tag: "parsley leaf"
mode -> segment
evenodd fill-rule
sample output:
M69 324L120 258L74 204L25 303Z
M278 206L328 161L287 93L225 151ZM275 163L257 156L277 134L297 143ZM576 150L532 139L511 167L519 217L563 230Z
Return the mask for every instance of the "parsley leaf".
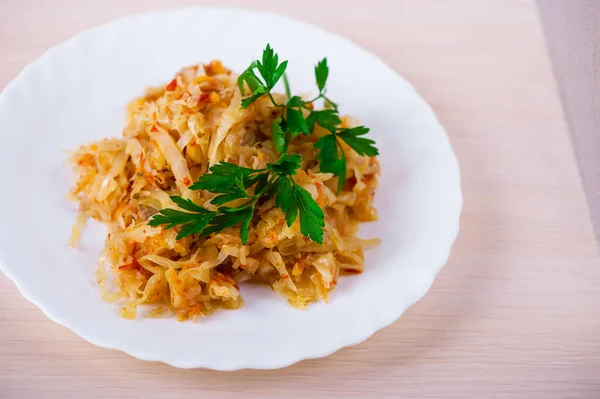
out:
M300 218L300 227L301 233L317 243L322 244L323 232L323 228L325 225L323 211L312 197L309 192L297 184L290 177L280 177L276 182L277 191L276 200L276 206L280 208L284 213L286 217L286 222L288 226L292 225L296 219L299 212Z
M213 205L219 206L235 200L252 197L245 191L251 187L260 184L264 186L268 177L266 169L255 170L243 167L227 162L223 162L214 165L209 169L211 173L202 175L199 180L189 187L193 190L206 190L213 193L222 194L210 200ZM261 191L263 188L255 189L255 192Z
M308 237L319 244L322 244L323 240L323 229L325 225L323 211L312 197L308 191L297 185L294 185L295 189L300 216L300 226L302 234Z
M194 221L183 225L178 233L176 237L177 240L181 239L193 234L197 234L201 232L206 226L212 218L211 214L209 218L208 214L207 216L197 216Z
M329 70L327 63L327 58L323 58L315 67L315 76L317 85L321 94L324 90L328 76Z
M268 43L262 55L262 63L259 61L256 62L256 66L265 83L267 90L271 90L274 87L285 71L287 66L287 60L279 64L278 56L273 50Z
M305 134L309 134L310 130L306 120L303 115L301 111L294 108L288 107L286 115L286 124L288 131L292 132L292 137L296 137L300 133Z
M219 209L220 213L211 219L210 225L203 230L200 234L201 238L211 234L216 233L225 229L236 225L242 223L240 230L240 237L244 246L247 242L248 238L248 227L254 212L254 207L246 205L238 208L233 208L223 207Z
M346 161L344 152L341 150L341 156L338 150L338 144L335 133L320 138L314 146L320 149L318 156L320 171L331 173L338 177L338 192L343 186L346 179Z
M216 206L224 205L224 204L246 197L243 195L238 194L240 193L225 193L216 197L211 200L211 204L215 205Z
M262 85L261 85L257 87L257 88L253 93L252 95L246 98L242 99L241 104L241 108L246 108L263 95L267 93L267 92L266 88Z
M361 156L367 156L371 157L375 156L379 154L378 149L374 145L375 141L359 136L363 136L370 131L369 129L363 126L359 126L354 128L344 129L339 132L338 136L343 140Z
M242 95L244 94L244 82L246 82L251 92L254 92L258 87L262 85L260 81L253 71L256 66L256 61L253 61L247 69L239 76L237 81L239 89Z
M298 208L297 202L295 196L295 192L293 192L292 185L289 179L284 177L280 177L275 183L276 191L276 195L275 202L276 206L282 210L286 216L286 221L288 226L291 226L295 220L297 216Z
M168 225L164 228L170 229L179 225L183 225L175 238L180 239L192 234L196 234L203 230L215 215L215 213L197 205L190 200L175 196L170 197L180 208L193 212L190 213L168 208L160 210L157 214L153 215L151 219L148 223L151 226Z
M286 105L288 108L291 107L301 107L306 104L305 103L303 99L302 101L302 98L298 96L294 96L290 98L289 99Z
M192 214L173 209L167 208L162 210L158 213L152 216L152 218L149 223L150 226L156 226L166 224L166 229L170 229L182 224L195 221L199 217L203 217L204 213L201 215Z
M267 168L278 174L290 176L296 174L298 169L301 167L301 156L297 154L283 154L278 161L274 164L267 164Z
M333 132L334 132L339 124L342 124L336 110L322 110L320 111L313 111L307 118L307 122L311 130L314 129L314 124L315 122L324 128Z
M275 148L279 153L284 152L285 146L285 133L281 126L282 119L278 118L271 123L272 138Z
M170 198L176 205L185 210L198 213L205 213L206 209L194 203L194 202L189 199L185 199L181 197L177 196L170 196Z
M267 88L272 89L276 84L284 73L287 67L288 61L283 61L277 68L273 74L271 78L271 82Z
M199 180L190 186L190 190L206 190L215 193L231 193L239 187L231 183L234 183L236 178L243 180L257 171L252 169L243 167L227 162L221 162L210 167L210 174L205 174L200 177Z
M269 173L266 171L254 175L244 180L245 187L247 188L251 187L255 185L254 191L254 195L262 194L268 183Z
M273 50L268 43L262 55L262 61L253 61L250 65L238 78L238 86L242 94L244 94L244 82L246 82L252 93L249 97L242 99L242 108L246 108L264 94L270 94L270 92L284 74L287 67L288 61L283 61L280 65L278 56ZM262 82L254 72L256 68L262 78Z
M253 216L253 212L246 212L245 216L241 223L240 230L240 237L243 245L246 245L247 242L249 237L249 226Z

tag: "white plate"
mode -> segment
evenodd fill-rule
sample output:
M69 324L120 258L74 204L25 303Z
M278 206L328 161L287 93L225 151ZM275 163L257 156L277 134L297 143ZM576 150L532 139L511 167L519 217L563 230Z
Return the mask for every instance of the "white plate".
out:
M446 135L430 108L408 83L376 57L343 38L316 27L277 15L230 9L195 8L155 13L117 21L85 32L53 48L29 66L0 94L0 168L3 172L0 221L0 265L3 272L15 282L24 296L42 309L47 316L95 345L122 350L140 359L161 361L182 368L203 367L221 370L246 368L275 369L308 358L322 357L367 339L371 334L395 321L405 310L423 296L446 260L457 233L462 203L458 165ZM163 319L122 320L117 314L117 307L101 301L93 276L98 254L104 242L104 227L89 222L79 252L67 248L67 240L75 215L74 206L63 199L71 183L64 151L103 137L119 136L123 126L125 104L148 86L169 81L181 67L218 58L238 73L259 56L267 42L285 59L291 61L288 68L293 92L314 91L313 65L324 56L328 57L330 72L328 96L340 103L342 113L352 114L368 126L381 152L382 175L375 201L381 221L363 226L360 235L382 238L382 244L366 255L367 270L361 275L341 278L328 303L314 303L304 312L293 308L266 287L241 286L246 305L238 311L224 311L194 323Z

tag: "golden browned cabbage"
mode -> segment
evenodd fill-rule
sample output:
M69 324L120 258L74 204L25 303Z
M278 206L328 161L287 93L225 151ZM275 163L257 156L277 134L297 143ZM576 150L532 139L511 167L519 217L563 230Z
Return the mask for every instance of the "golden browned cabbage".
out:
M187 188L214 164L222 160L255 169L264 167L278 158L270 137L271 122L281 113L265 95L245 109L240 108L241 94L236 83L237 76L216 60L207 65L192 66L182 69L171 82L161 87L148 89L145 95L132 101L127 108L127 121L121 138L107 139L80 147L71 157L76 183L69 195L79 203L79 214L69 243L75 247L86 219L90 217L107 224L109 232L99 262L97 278L104 300L121 302L120 314L126 318L135 318L138 305L152 305L146 316L177 315L180 320L208 315L222 308L233 309L243 305L239 284L248 281L265 283L295 306L303 309L308 302L321 298L326 301L342 273L361 273L364 267L363 249L376 244L378 240L363 240L355 236L359 222L376 220L377 215L372 203L380 167L376 158L362 157L342 142L347 160L347 179L341 191L337 193L337 177L318 171L315 141L327 132L317 125L313 134L299 137L290 144L289 152L302 154L302 169L293 179L310 193L325 213L324 239L321 246L300 234L298 220L288 228L283 214L272 199L260 204L252 220L247 244L243 246L236 226L205 238L190 236L176 240L177 230L148 226L148 219L160 209L174 206L169 195L181 195L209 209L215 209L210 200L216 195L203 191L193 191ZM351 117L343 117L343 126L350 127L356 125Z

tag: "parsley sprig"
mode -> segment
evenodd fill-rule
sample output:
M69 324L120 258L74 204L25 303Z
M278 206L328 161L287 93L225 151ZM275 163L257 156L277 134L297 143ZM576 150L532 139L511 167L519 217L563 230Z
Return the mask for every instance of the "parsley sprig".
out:
M308 135L312 133L316 123L327 130L329 134L319 138L315 146L319 151L318 160L321 171L331 173L338 177L338 192L343 186L346 179L346 157L340 139L360 155L373 156L378 155L378 151L373 140L363 137L370 130L363 126L352 128L341 128L342 121L340 117L337 104L326 96L327 89L326 85L329 74L329 69L326 57L318 62L314 69L316 83L319 93L314 99L304 100L298 96L291 96L289 85L285 72L287 65L287 61L279 62L279 57L268 44L262 55L262 60L253 62L238 78L238 85L243 95L245 91L245 83L250 90L250 95L242 100L242 107L246 108L263 95L267 95L275 107L282 108L282 116L272 122L271 127L274 146L281 153L286 153L290 142L300 134ZM273 97L271 91L282 76L288 99L286 103L282 104L277 103ZM326 109L321 110L314 110L313 103L323 98Z
M252 169L225 162L214 165L189 188L193 190L204 190L217 194L210 202L217 210L209 210L187 199L177 196L170 197L180 209L162 209L148 221L151 226L166 225L166 230L180 225L177 240L193 234L203 237L240 224L240 239L245 245L249 238L249 228L257 205L267 199L275 197L275 205L283 211L287 225L291 227L298 218L301 233L319 244L323 242L324 215L323 211L308 192L294 181L293 177L301 167L301 155L287 153L290 142L300 134L310 135L317 124L329 132L316 141L315 148L319 149L318 159L320 171L331 173L338 177L338 191L342 188L346 180L346 157L341 140L360 155L373 157L379 154L373 140L364 137L370 130L365 127L343 128L337 104L326 96L329 69L326 58L318 62L314 70L316 83L319 93L315 98L308 100L292 95L286 73L287 61L279 62L279 57L268 44L259 60L254 61L238 78L238 87L243 96L249 88L249 95L242 100L241 107L247 108L260 97L267 95L274 106L282 109L281 116L271 123L272 137L275 148L281 155L275 163L268 163L264 169ZM272 90L282 77L288 101L282 104L274 100ZM313 102L322 100L326 109L314 110Z
M316 242L322 243L324 220L324 215L322 210L309 193L295 182L292 177L301 168L301 157L296 154L282 156L276 163L268 163L264 169L250 169L226 162L215 164L209 169L211 173L205 174L189 188L193 190L205 190L218 195L211 200L211 204L218 207L215 211L208 210L187 199L177 196L170 197L181 210L167 208L154 215L148 224L152 226L166 225L166 229L181 225L177 239L193 234L203 237L240 224L240 237L243 244L247 243L249 236L249 226L254 214L254 209L260 201L274 197L276 206L284 212L287 224L290 228L299 215L301 233ZM228 206L224 205L236 201L238 206Z

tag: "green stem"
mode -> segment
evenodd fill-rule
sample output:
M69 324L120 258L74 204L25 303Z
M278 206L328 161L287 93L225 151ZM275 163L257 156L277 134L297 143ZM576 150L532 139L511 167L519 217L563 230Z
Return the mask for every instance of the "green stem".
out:
M273 104L277 107L281 107L282 108L286 106L284 105L280 104L275 101L270 91L267 91L267 93Z
M283 75L283 81L285 89L286 97L287 95L288 101L291 97L291 91L286 72Z
M307 103L312 103L316 101L321 98L324 98L324 94L322 93L321 92L318 96L311 100L304 102Z
M328 102L336 112L337 110L337 104L331 101L328 97L324 96L323 97L326 103L325 102L326 107Z

